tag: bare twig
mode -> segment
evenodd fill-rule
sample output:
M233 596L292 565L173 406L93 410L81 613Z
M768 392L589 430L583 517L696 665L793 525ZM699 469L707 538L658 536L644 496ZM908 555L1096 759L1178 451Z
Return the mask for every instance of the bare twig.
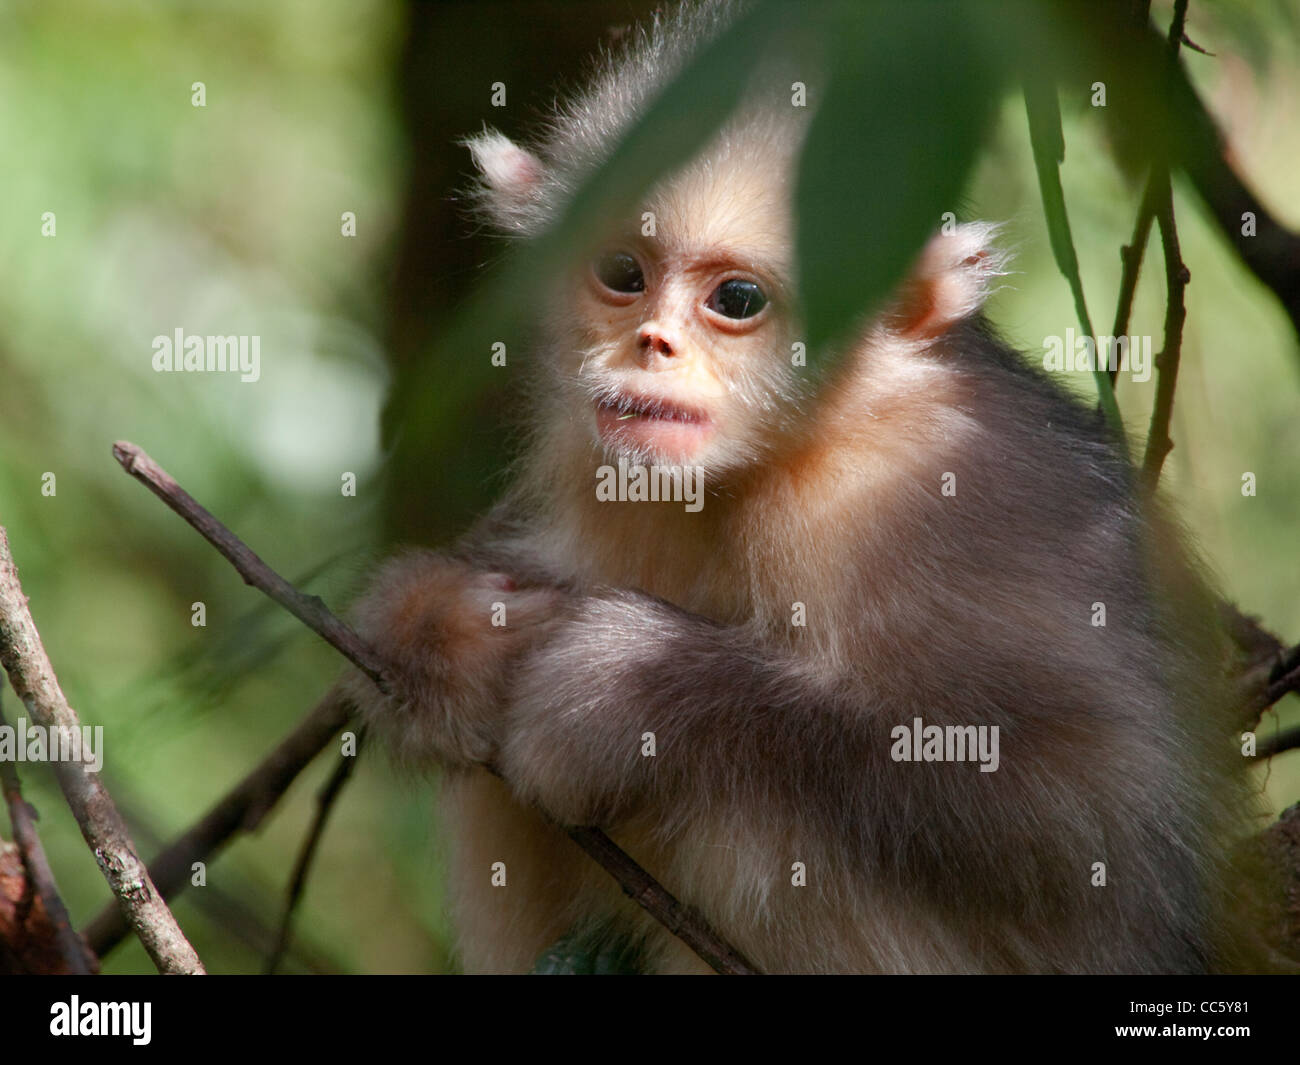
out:
M1120 249L1122 272L1115 321L1111 337L1117 339L1128 334L1133 301L1151 226L1154 219L1154 182L1149 179L1146 186L1131 241ZM1117 362L1115 367L1108 370L1112 388L1114 388L1118 377L1119 367Z
M758 971L738 952L714 933L697 911L683 905L601 831L591 827L565 828L571 839L618 881L624 892L719 973L733 975L757 975Z
M1287 694L1300 691L1300 644L1284 652L1269 679L1267 686L1260 697L1263 702L1261 709L1274 704Z
M201 890L191 893L190 902L219 933L225 942L238 942L246 947L253 957L266 957L273 948L278 932L277 921L265 919L256 900L246 900L248 885L235 875L205 876ZM319 975L339 974L344 971L339 962L317 944L297 937L285 958L285 965L293 971ZM132 826L137 844L152 854L158 854L168 842L151 830L152 816L149 811L133 807L127 802L120 802L123 815ZM154 874L160 887L160 879Z
M1179 153L1178 161L1227 240L1247 267L1276 296L1290 319L1294 330L1300 336L1300 235L1283 226L1244 183L1228 160L1224 138L1183 71L1177 69L1175 87L1178 97L1171 107L1171 120L1177 124L1174 146ZM1252 233L1243 232L1247 217L1254 223Z
M1161 161L1182 169L1240 260L1277 298L1300 336L1300 234L1282 225L1252 191L1234 168L1230 146L1177 58L1180 44L1195 48L1184 32L1186 5L1176 9L1168 32L1160 33L1151 26L1148 2L1130 0L1119 9L1111 5L1064 5L1078 16L1079 39L1097 48L1089 57L1091 67L1104 72L1104 79L1125 86L1125 95L1152 116L1137 147L1152 162ZM1102 33L1089 33L1100 24Z
M1258 744L1256 757L1261 760L1270 758L1285 751L1300 748L1300 724L1279 731L1262 739Z
M1229 665L1228 674L1236 694L1232 705L1241 708L1240 727L1254 730L1263 712L1287 692L1274 684L1287 673L1290 664L1300 661L1300 647L1289 651L1277 636L1265 629L1258 618L1245 614L1232 603L1222 599L1217 603L1220 622L1236 648L1236 660ZM1293 679L1300 686L1300 674Z
M126 918L160 972L171 974L203 974L201 960L185 937L136 852L127 829L103 783L84 761L55 760L52 766L70 808ZM81 723L64 696L29 611L10 550L6 531L0 526L0 660L31 718L43 728L80 731Z
M113 454L119 463L209 541L234 567L246 583L260 590L321 636L364 672L383 691L387 691L382 678L383 667L371 650L350 627L327 609L320 598L302 593L281 577L186 492L141 449L130 443L119 441L113 445Z
M14 763L0 758L0 781L9 811L14 841L18 847L28 888L38 898L54 932L55 942L67 973L85 975L98 971L97 962L84 941L73 928L66 908L58 891L55 879L37 831L35 811L22 795L20 779ZM7 725L0 705L0 729Z
M1114 327L1111 334L1113 341L1128 334L1132 305L1155 209L1150 202L1153 194L1152 183L1148 179L1131 241L1120 249L1122 269ZM1150 20L1150 0L1128 0L1128 21L1131 26L1144 32ZM1112 389L1116 386L1119 369L1118 364L1108 371Z
M125 441L113 445L114 456L131 473L199 531L230 561L246 582L274 598L359 667L384 691L388 690L380 660L356 633L328 610L319 598L305 596L272 570L241 541L187 493L141 449ZM743 975L757 972L742 956L719 937L696 912L684 906L601 831L597 828L561 826L571 839L618 881L626 893L720 973Z
M1143 464L1143 476L1148 489L1155 490L1164 461L1173 446L1169 430L1180 362L1182 334L1186 316L1184 292L1191 276L1181 258L1174 211L1168 160L1159 157L1153 163L1144 204L1153 210L1160 229L1165 266L1166 288L1166 309L1163 347L1156 359L1158 382ZM1174 13L1167 39L1168 53L1169 85L1177 72L1177 54L1184 35L1188 0L1176 0Z
M358 731L355 748L351 753L341 754L336 768L318 795L316 813L299 855L292 875L285 908L276 942L267 962L266 971L268 975L275 973L288 947L294 912L303 892L310 867L330 813L354 769L364 738L364 731Z
M149 870L164 897L170 898L190 884L193 863L210 859L234 834L254 831L296 778L349 720L350 706L330 692L256 768L220 800L197 823L155 857ZM115 947L129 931L117 907L107 907L85 928L85 935L94 950L102 957Z
M1221 624L1245 659L1248 667L1267 662L1269 670L1279 661L1285 650L1283 642L1275 635L1264 628L1259 618L1245 613L1229 600L1219 599L1218 604L1218 616Z
M1271 635L1261 632L1273 644L1261 643L1248 662L1245 669L1236 679L1237 700L1242 710L1241 726L1255 730L1264 712L1288 694L1300 691L1300 644L1285 650Z
M1243 710L1242 727L1258 733L1263 712L1289 694L1300 691L1300 644L1287 649L1254 619L1242 614L1233 607L1225 605L1221 609L1228 620L1235 640L1248 656L1245 670L1236 680L1240 704ZM1262 760L1300 746L1300 726L1293 726L1263 737L1257 745L1256 758Z
M1180 361L1183 329L1186 317L1185 290L1191 276L1181 257L1168 170L1161 168L1156 189L1156 217L1160 230L1164 258L1167 293L1163 348L1155 360L1158 376L1156 392L1143 463L1143 476L1148 488L1153 491L1158 483L1164 460L1173 447L1169 432Z
M1177 56L1181 44L1186 41L1185 28L1189 0L1176 0L1174 12L1166 39L1169 47L1169 54L1171 59Z

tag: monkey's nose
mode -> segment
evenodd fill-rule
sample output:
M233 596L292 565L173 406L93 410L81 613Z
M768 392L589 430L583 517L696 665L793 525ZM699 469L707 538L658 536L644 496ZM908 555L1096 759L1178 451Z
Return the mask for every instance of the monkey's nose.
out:
M674 356L674 348L664 331L652 323L648 323L640 327L638 335L638 347L646 352L650 352L667 357Z

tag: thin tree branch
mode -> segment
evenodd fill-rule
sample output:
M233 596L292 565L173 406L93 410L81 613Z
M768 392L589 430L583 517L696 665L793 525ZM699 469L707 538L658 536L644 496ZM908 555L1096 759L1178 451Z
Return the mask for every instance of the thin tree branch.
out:
M1270 758L1285 751L1300 748L1300 725L1295 725L1270 735L1261 740L1258 744L1256 758L1262 760Z
M1155 210L1149 202L1152 195L1152 185L1148 178L1131 241L1120 249L1122 271L1112 338L1128 335L1133 300ZM1127 20L1131 26L1141 31L1146 29L1150 20L1150 0L1127 0ZM1119 369L1118 365L1108 371L1112 389L1116 386Z
M98 972L97 960L74 929L57 887L55 878L37 831L35 809L23 798L19 776L14 762L0 759L0 782L9 811L14 841L18 847L28 888L40 901L45 914L54 932L55 942L67 973L82 975ZM0 698L0 729L7 726Z
M1180 45L1190 43L1182 29L1186 8L1177 10L1169 31L1161 34L1150 24L1149 3L1129 1L1128 5L1065 5L1090 69L1121 90L1131 107L1111 112L1123 122L1141 122L1141 141L1133 146L1151 162L1164 162L1183 171L1214 218L1225 239L1246 267L1276 296L1300 337L1300 234L1280 224L1233 168L1231 147L1176 56Z
M1156 159L1176 165L1185 172L1226 239L1248 269L1275 294L1300 337L1300 235L1280 224L1234 170L1227 141L1176 57L1181 43L1203 51L1187 39L1185 29L1186 3L1177 3L1169 31L1161 36L1150 24L1148 3L1132 3L1128 17L1122 20L1123 32L1096 37L1104 50L1093 58L1118 83L1125 84L1132 99L1155 102L1157 118L1152 124L1148 144ZM1078 7L1089 25L1109 15L1103 7ZM1167 61L1161 69L1157 58L1162 52Z
M1264 702L1262 709L1275 703L1288 693L1300 691L1300 644L1284 653L1278 665L1273 672L1261 697Z
M1177 56L1180 46L1186 39L1185 28L1189 0L1176 0L1174 12L1171 21L1170 28L1166 36L1171 59Z
M171 974L202 974L205 970L137 855L128 830L102 782L84 761L56 760L52 763L61 789L82 832L129 923L160 972ZM4 528L0 526L0 660L33 722L49 730L81 730L81 723L64 696L29 611Z
M1160 229L1164 258L1167 293L1163 349L1154 359L1158 376L1156 392L1143 463L1143 476L1148 489L1153 491L1158 483L1164 460L1173 447L1169 430L1180 363L1182 335L1186 317L1185 290L1191 276L1181 257L1168 170L1162 167L1156 179L1156 219Z
M280 576L185 491L141 449L127 442L119 441L113 445L113 455L121 465L208 540L234 567L246 583L260 590L321 636L357 666L383 691L388 692L382 677L383 665L354 631L328 609L319 597L306 595Z
M383 691L387 691L381 661L351 628L331 613L319 598L305 596L277 574L184 490L138 446L122 441L112 447L114 455L123 467L190 523L232 563L245 582L265 592L323 637L368 675ZM688 909L597 828L561 826L571 839L618 881L627 894L720 973L742 975L757 973L753 966L713 931L696 911Z
M1300 647L1288 652L1282 641L1263 627L1258 618L1245 614L1232 603L1221 599L1218 604L1220 622L1236 648L1239 658L1229 666L1229 676L1238 694L1233 704L1241 709L1240 726L1246 729L1255 729L1264 711L1287 692L1279 690L1270 701L1269 689L1287 670L1292 655L1300 659Z
M1264 628L1258 617L1246 614L1229 600L1220 599L1218 603L1218 615L1221 624L1247 661L1248 668L1265 662L1269 671L1281 659L1285 651L1285 646L1279 638Z
M201 889L190 894L189 901L227 942L237 942L247 947L252 956L266 957L274 947L278 932L278 917L268 921L258 909L258 900L248 901L246 897L248 888L238 877L220 875L215 878L209 875ZM296 937L285 959L283 970L318 975L337 975L345 972L338 960L318 945ZM123 815L132 827L138 846L156 855L168 841L155 834L150 827L151 816L147 810L135 808L119 799Z
M1160 35L1150 24L1148 3L1130 3L1127 16L1117 19L1106 6L1078 7L1080 38L1100 47L1088 60L1112 82L1123 86L1128 100L1143 103L1133 120L1146 122L1142 145L1151 164L1162 162L1181 168L1210 212L1227 242L1245 266L1275 295L1300 338L1300 234L1283 226L1249 188L1233 167L1229 144L1177 58L1178 45L1190 43L1179 28L1186 13L1177 11L1169 32ZM1099 20L1105 33L1088 35Z
M1153 201L1155 193L1153 180L1148 178L1131 241L1120 249L1122 271L1112 338L1127 336L1133 301L1144 255L1155 212ZM1107 368L1113 390L1118 377L1119 368L1118 361L1114 368Z
M656 918L658 922L684 942L717 972L730 975L757 975L758 971L747 959L713 932L698 911L681 903L596 827L566 828L570 838L618 881L625 894Z
M1180 361L1182 334L1186 316L1185 289L1191 275L1182 261L1175 219L1169 166L1165 158L1157 158L1153 163L1144 202L1153 210L1160 229L1164 255L1166 286L1166 308L1163 349L1156 358L1158 376L1157 389L1143 463L1143 476L1149 490L1154 491L1159 479L1164 460L1173 447L1169 432ZM1177 0L1167 39L1168 85L1179 72L1177 56L1184 34L1188 0Z
M1265 647L1236 680L1238 699L1243 714L1242 727L1256 729L1264 712L1288 694L1300 691L1300 645L1284 650L1279 643L1276 651L1271 652Z
M1174 144L1180 151L1179 162L1225 237L1247 268L1273 293L1290 319L1294 330L1300 338L1300 235L1284 227L1246 186L1227 159L1224 137L1183 72L1179 69L1177 86L1181 94L1178 135ZM1253 223L1253 233L1243 233L1248 218Z
M294 912L303 892L310 867L332 809L353 771L364 739L364 731L358 731L355 748L351 753L341 754L335 769L317 797L317 810L295 865L276 942L267 962L266 970L267 976L275 973L288 947Z
M241 832L253 832L290 786L297 776L350 720L351 707L331 691L260 764L222 798L199 821L155 857L149 868L159 890L169 899L190 884L194 863L211 859L231 837ZM97 955L104 956L124 938L129 930L118 908L109 906L96 916L83 932Z

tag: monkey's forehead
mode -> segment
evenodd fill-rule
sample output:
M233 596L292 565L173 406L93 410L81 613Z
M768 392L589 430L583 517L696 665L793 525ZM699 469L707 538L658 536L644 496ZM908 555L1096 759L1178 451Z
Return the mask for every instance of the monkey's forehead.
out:
M783 280L790 278L793 258L793 188L798 132L777 127L768 121L733 125L722 131L686 165L660 179L625 217L612 227L609 236L646 245L659 254L689 259L731 259Z
M654 189L647 198L645 214L652 220L654 240L668 254L687 257L706 255L756 260L757 266L785 277L789 275L793 234L788 182L772 172L764 173L737 165L720 166L711 161L691 166Z

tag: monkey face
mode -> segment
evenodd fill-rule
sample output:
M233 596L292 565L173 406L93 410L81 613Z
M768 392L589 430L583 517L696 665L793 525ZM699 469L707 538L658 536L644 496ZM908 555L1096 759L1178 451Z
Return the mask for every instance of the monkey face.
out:
M681 173L651 195L638 233L616 235L592 254L575 281L578 365L574 369L574 401L601 448L636 461L704 466L714 472L740 469L768 453L794 388L790 371L789 217L784 181L729 160L726 165L715 155Z

